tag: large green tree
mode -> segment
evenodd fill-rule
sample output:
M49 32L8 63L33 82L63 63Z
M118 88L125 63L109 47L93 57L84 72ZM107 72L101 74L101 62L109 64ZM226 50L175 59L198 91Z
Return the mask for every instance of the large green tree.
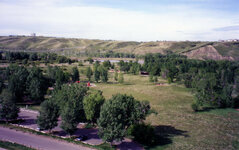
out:
M91 81L91 78L93 74L91 67L87 67L86 71L86 75L89 81Z
M86 117L87 120L93 123L96 123L96 121L99 117L100 113L100 109L103 104L105 100L104 96L102 95L102 91L98 91L99 90L95 91L90 91L89 95L84 98L83 102L84 110Z
M79 72L77 67L73 67L72 70L72 79L75 83L75 81L79 81L80 77Z
M98 82L100 79L100 74L99 67L95 67L94 70L94 78L97 83L98 83Z
M44 100L44 96L49 85L44 77L41 69L37 67L34 67L30 69L29 74L27 78L27 92L29 93L31 100L33 100L37 102L43 101Z
M38 117L37 118L37 123L40 128L40 129L45 130L50 130L50 131L59 124L56 122L58 121L59 113L59 108L53 101L47 100L41 103L40 113Z
M7 68L6 73L8 77L8 88L15 97L16 95L16 97L18 101L22 100L22 97L25 95L26 91L27 84L26 83L28 76L29 72L28 71L25 67L22 67L14 65Z
M9 91L5 89L4 89L1 94L0 97L0 119L4 119L8 122L9 120L13 120L17 119L19 111L19 109L15 103L15 98L13 94Z
M107 82L108 80L108 72L107 68L103 67L105 66L100 66L99 68L102 82Z
M87 93L88 89L85 85L86 84L79 84L75 83L70 85L66 84L62 85L61 89L59 89L53 92L52 97L49 99L58 105L60 109L60 115L62 118L62 122L61 126L67 133L71 134L74 132L75 128L79 122L83 122L87 120L86 119L83 106L83 99Z
M79 123L78 115L82 115L83 114L79 114L78 111L75 110L78 108L74 107L75 108L71 107L74 106L74 103L69 101L69 102L66 103L64 108L63 108L61 112L61 116L62 120L61 127L65 132L71 135L77 130L77 126Z
M127 128L131 125L138 123L149 113L150 107L147 103L142 103L142 104L138 101L135 100L133 96L124 95L120 94L116 94L118 95L113 95L113 97L104 103L101 109L100 116L97 123L98 123L99 129L99 135L104 141L111 142L115 140L119 141L123 139L125 137Z
M69 84L64 84L61 88L61 89L54 92L53 93L51 98L49 99L55 102L59 107L61 112L63 109L68 102L72 102L73 105L71 107L77 111L79 121L82 120L86 119L85 118L83 106L83 99L84 97L87 93L88 89L84 84L80 84L74 83L75 84L67 85Z

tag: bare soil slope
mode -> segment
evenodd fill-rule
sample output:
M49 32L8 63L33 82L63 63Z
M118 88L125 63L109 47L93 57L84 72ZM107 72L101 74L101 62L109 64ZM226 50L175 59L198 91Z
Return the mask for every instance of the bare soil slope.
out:
M189 58L194 59L199 59L203 60L207 59L220 60L236 60L231 56L223 56L211 45L206 46L195 50L193 50L182 54L185 55Z

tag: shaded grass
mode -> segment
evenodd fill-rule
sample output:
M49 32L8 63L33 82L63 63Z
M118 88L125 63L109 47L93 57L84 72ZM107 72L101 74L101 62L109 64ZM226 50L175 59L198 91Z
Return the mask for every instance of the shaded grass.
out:
M33 150L35 149L31 148L15 143L13 143L5 141L0 141L0 147L5 149L12 150Z

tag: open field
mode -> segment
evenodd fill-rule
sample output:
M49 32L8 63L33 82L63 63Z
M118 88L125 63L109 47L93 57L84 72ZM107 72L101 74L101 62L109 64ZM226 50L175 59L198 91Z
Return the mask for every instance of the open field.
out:
M150 149L185 149L183 150L191 149L199 150L202 149L215 149L219 150L226 149L239 149L239 111L232 109L222 109L210 110L203 112L194 113L190 106L193 100L193 96L190 92L190 90L181 85L173 84L166 86L158 86L148 81L148 77L129 75L124 74L125 84L117 84L112 81L108 84L98 83L96 89L102 90L104 95L107 99L111 97L112 94L121 93L132 94L137 100L146 100L150 101L151 107L159 113L157 115L153 114L147 118L146 122L150 123L155 126L157 133L161 136L159 145L155 147L150 147ZM160 84L166 82L164 79L159 79Z

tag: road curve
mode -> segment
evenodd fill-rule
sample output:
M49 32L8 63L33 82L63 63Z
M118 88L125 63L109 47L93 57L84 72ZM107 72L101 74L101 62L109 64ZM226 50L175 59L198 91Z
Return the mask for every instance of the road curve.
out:
M13 142L24 145L30 147L40 150L81 150L94 150L91 148L85 147L83 146L70 143L63 141L58 140L48 137L26 133L19 131L17 131L10 129L2 127L0 127L0 140Z

